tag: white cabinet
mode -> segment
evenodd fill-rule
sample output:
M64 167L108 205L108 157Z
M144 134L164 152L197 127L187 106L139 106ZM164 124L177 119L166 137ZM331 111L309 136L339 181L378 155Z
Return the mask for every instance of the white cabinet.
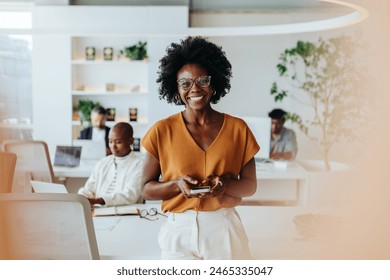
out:
M78 119L77 110L76 110L79 100L91 100L95 102L99 102L104 108L115 108L115 119L107 122L107 126L111 126L118 122L129 122L134 128L135 137L142 137L148 123L148 74L149 60L130 60L124 56L119 56L119 51L128 46L136 44L140 41L147 42L147 38L123 36L83 36L83 37L71 37L72 50L71 65L71 90L73 112L72 116L73 138L74 139L79 137L79 132L83 127ZM93 60L86 60L86 51L87 47L95 49L95 56ZM104 48L111 48L113 52L112 60L105 60L103 54ZM129 114L130 108L137 108L137 121L130 121Z

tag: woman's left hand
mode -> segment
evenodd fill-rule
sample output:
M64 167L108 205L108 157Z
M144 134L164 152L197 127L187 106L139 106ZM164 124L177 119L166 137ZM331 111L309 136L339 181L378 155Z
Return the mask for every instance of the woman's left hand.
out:
M200 193L199 196L201 198L208 198L217 197L223 195L225 189L222 177L215 175L211 175L209 176L201 182L201 185L207 185L211 187L210 192L204 193Z

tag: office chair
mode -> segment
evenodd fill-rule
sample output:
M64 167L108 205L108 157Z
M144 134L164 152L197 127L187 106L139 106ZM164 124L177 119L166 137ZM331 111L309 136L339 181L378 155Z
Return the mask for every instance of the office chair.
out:
M14 174L16 163L17 157L15 153L0 152L0 167L1 165L0 172L0 193L7 193L12 191L12 185Z
M27 183L29 179L37 181L50 182L54 182L55 178L47 144L43 141L27 140L6 140L3 142L2 149L6 152L16 153L18 159L16 165L12 192L31 192L31 186Z
M77 194L19 193L0 194L0 259L13 260L45 260L50 259L63 260L100 259L97 244L93 223L90 205L86 198Z

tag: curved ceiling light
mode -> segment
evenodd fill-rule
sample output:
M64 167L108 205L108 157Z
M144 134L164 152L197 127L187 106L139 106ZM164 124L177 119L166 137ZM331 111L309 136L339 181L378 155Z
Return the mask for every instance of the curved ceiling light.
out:
M269 35L286 34L310 32L320 31L341 28L356 24L366 19L369 14L367 10L357 5L343 2L342 1L324 0L320 0L320 1L344 7L351 8L351 12L340 16L336 16L326 19L292 23L267 25L253 26L231 27L191 27L184 31L185 35L216 36L236 36L259 35Z

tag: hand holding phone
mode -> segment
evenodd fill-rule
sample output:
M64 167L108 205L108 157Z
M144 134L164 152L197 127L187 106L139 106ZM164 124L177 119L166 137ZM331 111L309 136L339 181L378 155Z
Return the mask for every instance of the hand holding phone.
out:
M190 190L190 194L194 194L205 193L210 192L210 186L197 186L199 187L195 187Z

